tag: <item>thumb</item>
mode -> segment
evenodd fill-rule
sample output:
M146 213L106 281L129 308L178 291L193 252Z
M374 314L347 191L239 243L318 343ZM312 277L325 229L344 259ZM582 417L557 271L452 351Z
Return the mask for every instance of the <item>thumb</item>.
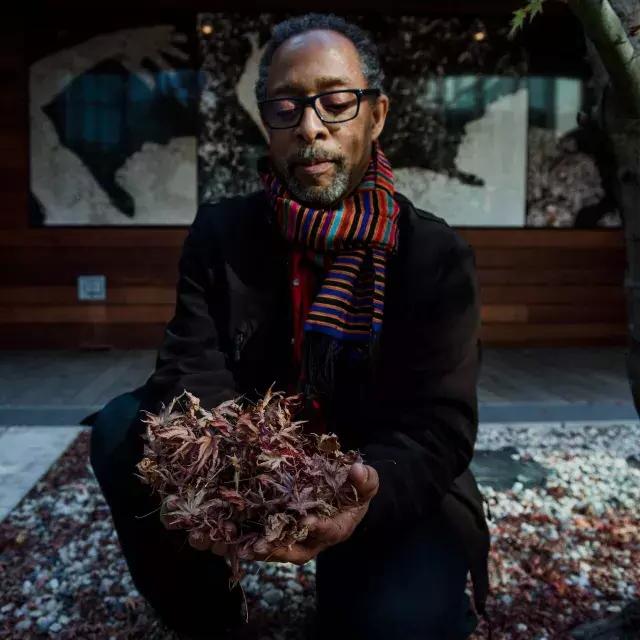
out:
M350 469L349 478L356 488L359 497L362 501L366 501L370 499L377 493L379 481L377 471L373 467L359 463L354 463Z

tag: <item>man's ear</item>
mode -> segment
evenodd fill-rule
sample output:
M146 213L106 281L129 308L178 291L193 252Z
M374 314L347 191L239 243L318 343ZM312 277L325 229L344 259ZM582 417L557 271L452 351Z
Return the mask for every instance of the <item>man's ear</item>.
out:
M383 94L377 98L376 102L372 104L371 111L372 116L371 121L372 124L371 129L372 141L376 141L382 133L385 123L389 107L389 99L387 95Z

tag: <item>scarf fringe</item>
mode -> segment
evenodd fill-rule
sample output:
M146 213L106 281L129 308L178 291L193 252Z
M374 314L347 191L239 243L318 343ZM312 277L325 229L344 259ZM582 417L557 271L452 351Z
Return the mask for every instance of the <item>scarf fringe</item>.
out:
M316 398L331 401L334 395L334 385L336 364L345 344L327 335L315 332L306 332L303 345L302 371L301 380L303 387L301 391L309 398Z
M339 360L351 358L360 362L363 367L360 371L366 371L366 376L358 376L358 380L346 380L353 391L357 387L356 382L360 385L361 393L368 385L375 385L380 361L380 332L374 333L368 343L346 343L336 338L320 333L311 331L306 333L303 345L302 366L299 389L309 399L316 398L332 405L336 395L336 371ZM359 398L353 397L354 402Z

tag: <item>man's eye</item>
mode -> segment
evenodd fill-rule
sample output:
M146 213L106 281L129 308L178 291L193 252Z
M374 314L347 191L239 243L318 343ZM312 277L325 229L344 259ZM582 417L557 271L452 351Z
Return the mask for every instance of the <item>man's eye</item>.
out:
M282 101L274 103L275 110L279 113L290 113L296 110L297 106L295 102L287 101Z
M334 98L332 99L328 99L322 102L323 108L329 111L337 113L347 110L355 105L355 99L340 99Z
M338 112L343 110L349 107L349 103L334 103L336 104L331 104L326 107L329 110Z

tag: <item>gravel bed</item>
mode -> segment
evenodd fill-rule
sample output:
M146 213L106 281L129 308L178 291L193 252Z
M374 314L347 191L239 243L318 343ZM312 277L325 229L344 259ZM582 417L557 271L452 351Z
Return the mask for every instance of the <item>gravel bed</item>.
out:
M585 426L546 429L538 425L481 426L477 449L517 448L519 460L533 460L550 471L545 486L527 487L518 481L504 492L481 486L491 505L492 551L490 569L493 594L488 605L495 639L568 639L568 630L581 623L613 615L640 594L640 539L637 506L640 502L640 428L631 424L611 427ZM88 433L84 431L56 464L0 526L0 571L3 577L3 595L0 604L0 637L16 639L32 638L134 640L176 640L176 636L164 628L134 588L119 549L106 507L88 464ZM305 628L312 623L314 606L314 567L251 562L242 583L247 597L250 620L241 637L259 640L286 640L305 637ZM482 622L473 639L486 637L486 625Z
M640 597L640 464L640 427L636 424L607 425L565 425L561 428L535 425L482 426L478 438L477 449L488 450L509 446L519 450L515 457L522 461L532 460L548 468L549 474L545 487L526 488L517 480L508 491L496 491L486 486L480 486L490 503L492 544L490 567L492 598L488 607L497 638L537 640L569 638L569 630L588 621L610 617L620 612L626 604ZM640 638L640 628L623 637ZM487 630L483 623L478 632Z

